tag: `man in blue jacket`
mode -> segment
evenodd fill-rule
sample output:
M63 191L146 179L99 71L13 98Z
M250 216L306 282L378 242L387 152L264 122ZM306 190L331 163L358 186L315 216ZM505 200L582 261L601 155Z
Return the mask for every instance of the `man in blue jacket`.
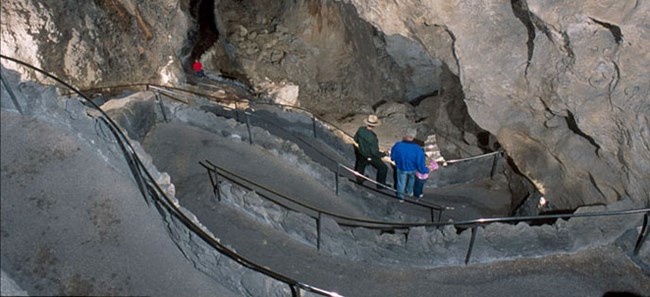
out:
M402 141L396 143L391 150L391 158L395 163L396 167L397 185L397 197L403 202L405 192L412 196L415 179L415 172L416 170L421 173L428 173L429 171L425 164L426 157L421 146L414 142L417 132L414 128L407 129Z

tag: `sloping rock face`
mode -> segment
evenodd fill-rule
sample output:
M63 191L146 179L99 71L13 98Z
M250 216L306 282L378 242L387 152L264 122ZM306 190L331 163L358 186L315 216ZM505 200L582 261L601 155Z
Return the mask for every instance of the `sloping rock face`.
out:
M223 37L207 55L213 57L205 66L210 68L228 73L243 73L244 78L261 91L267 80L299 85L301 105L324 112L344 115L350 113L350 107L374 104L382 100L402 100L405 89L404 75L385 48L381 34L365 21L359 18L353 6L329 1L265 1L261 0L245 1L221 0L216 7L217 28ZM224 59L235 63L223 63Z
M578 205L613 202L627 195L644 204L650 201L650 141L649 126L650 102L649 98L650 34L647 17L650 13L650 3L635 1L548 1L541 2L511 1L383 1L351 0L362 17L388 35L402 35L414 40L426 40L443 28L453 39L453 57L440 56L447 65L456 65L469 114L478 125L495 135L516 165L557 208L574 208ZM436 48L424 43L431 54L436 53Z
M180 59L179 54L190 24L178 1L170 0L137 1L127 0L85 1L53 1L7 0L2 2L1 25L2 34L1 49L2 54L32 64L56 75L81 88L139 82L161 82L174 81L179 77Z

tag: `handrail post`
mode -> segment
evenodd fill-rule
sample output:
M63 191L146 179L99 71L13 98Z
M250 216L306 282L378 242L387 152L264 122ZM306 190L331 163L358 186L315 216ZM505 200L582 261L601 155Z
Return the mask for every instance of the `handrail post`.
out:
M291 285L291 284L289 285L292 293L292 297L300 297L300 289L295 285Z
M433 207L429 207L431 216L431 222L434 222L434 212Z
M250 145L253 145L253 136L251 130L251 126L250 121L249 112L245 111L244 113L246 118L246 124L249 136L249 141Z
M442 213L443 209L441 208L439 209L438 210L438 218L437 222L440 222L441 221Z
M494 154L494 156L492 166L490 174L490 178L493 179L496 172L496 169L499 155L500 155L500 153L498 154Z
M160 96L160 92L158 91L156 91L155 94L156 101L158 101L161 111L161 113L163 117L165 123L169 122L168 121L164 108L164 106L162 100ZM148 84L147 87L148 89Z
M238 102L236 100L235 102L235 119L238 123L240 121L239 110L238 106Z
M634 249L634 253L635 257L639 252L643 244L647 238L649 228L648 227L649 218L650 212L646 212L644 215L644 219L642 229L637 240L637 242Z
M336 172L335 179L336 195L339 196L339 184L340 166L342 164L338 163L337 164L337 168Z
M321 224L322 212L319 211L318 213L317 224L317 250L320 250L321 229Z
M213 196L214 194L218 199L218 201L221 201L221 196L220 192L218 176L218 172L216 167L212 167L214 168L212 170L205 168L208 170L208 174L212 185Z
M465 261L465 265L467 265L469 261L473 248L476 236L476 231L477 227L475 226L473 226L471 232L471 237L469 246L468 251L466 255Z
M313 132L314 138L317 138L316 123L316 119L315 115L312 114L312 120Z

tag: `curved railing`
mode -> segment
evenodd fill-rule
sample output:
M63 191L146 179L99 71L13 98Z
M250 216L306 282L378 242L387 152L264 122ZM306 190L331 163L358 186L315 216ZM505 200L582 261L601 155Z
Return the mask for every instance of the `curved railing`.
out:
M240 104L267 105L285 109L298 110L309 115L312 119L313 127L313 136L317 137L317 132L316 127L318 122L322 123L321 125L325 127L330 128L347 137L349 141L353 142L355 137L340 128L335 124L328 121L318 116L311 111L302 107L270 102L266 102L252 101L243 99L231 98L221 98L208 94L174 86L170 86L147 83L137 83L135 84L130 84L87 89L83 91L93 91L117 89L135 88L139 87L145 89L153 88L155 89L164 91L166 89L183 92L202 97L208 98L214 101L234 104L236 110L245 110L238 105ZM502 150L464 158L447 160L444 162L447 164L452 164L482 158L503 154ZM178 101L186 103L188 102L178 98L169 93L164 94L164 95ZM494 171L490 174L493 175Z
M298 281L260 265L239 255L235 252L224 245L197 225L184 213L177 206L165 193L155 181L137 154L127 138L116 123L97 105L80 91L53 75L37 67L16 59L2 55L0 57L29 68L42 74L54 80L81 97L102 115L99 119L105 122L116 139L127 160L129 166L139 188L145 199L152 199L156 201L170 213L178 219L190 230L196 234L210 246L231 259L243 266L261 273L276 280L284 283L289 286L294 297L301 296L300 290L302 290L326 296L340 296L339 294L321 289ZM7 84L3 79L3 83L9 89Z
M109 89L113 90L117 89L136 88L153 89L174 100L187 104L190 100L181 99L182 95L174 92L183 92L209 99L212 102L217 102L234 104L235 108L230 108L226 106L220 106L225 109L231 109L235 113L230 117L247 125L248 133L248 138L251 145L254 144L254 138L251 132L251 125L250 118L253 117L290 135L303 144L309 147L334 164L335 169L329 168L335 174L336 194L339 195L339 177L344 175L341 170L348 172L351 176L361 178L385 190L396 193L395 189L386 186L357 172L341 163L317 147L292 133L283 127L268 120L261 116L257 116L251 108L244 108L240 105L247 107L251 105L269 105L281 108L295 108L312 116L313 136L317 138L316 122L320 121L327 124L326 128L330 128L351 138L354 138L335 125L319 118L307 109L280 104L264 102L255 102L232 98L232 99L216 97L212 95L176 87L158 85L145 83L146 84L134 84L88 89L90 91L97 91ZM406 200L408 203L429 209L430 212L436 211L440 212L452 208L430 203L419 201ZM164 117L166 117L163 107L161 111ZM379 194L386 195L386 193L380 191ZM243 113L244 119L241 118ZM391 198L396 199L393 195Z
M474 246L478 226L495 223L513 223L525 221L532 222L553 219L585 217L595 217L625 215L644 213L644 219L633 252L636 256L648 235L648 221L650 213L650 208L646 208L617 211L585 213L510 217L496 217L459 221L442 222L438 221L434 222L433 217L431 222L417 223L419 222L410 223L377 221L354 218L340 215L307 205L296 199L284 195L216 165L206 159L205 163L199 162L208 172L214 195L221 201L220 181L219 176L223 177L236 184L250 190L262 189L292 203L317 213L309 216L316 221L317 247L320 251L321 235L321 222L323 214L334 218L340 225L350 227L361 227L386 231L401 229L407 229L411 227L440 227L452 225L458 227L471 228L471 237L464 263L468 265ZM258 196L286 209L303 212L264 194L256 190ZM341 219L349 221L354 223L341 222Z
M633 252L636 256L647 238L650 231L649 224L650 208L646 208L618 211L571 214L562 214L516 217L505 217L481 218L472 220L449 222L407 223L413 226L424 226L437 227L450 225L461 226L465 226L471 229L471 238L465 260L466 265L469 262L473 248L478 227L486 224L497 223L509 223L525 221L545 221L551 219L582 217L593 217L644 214L643 222L634 247ZM283 276L239 257L233 252L221 245L216 241L209 243L214 247L221 251L232 259L245 266L263 273L280 281L287 283L291 288L293 295L297 296L298 292L298 288L324 295L334 296L337 293L332 293L309 286ZM205 241L211 241L211 237L195 225L170 202L170 201L154 181L153 185L156 192L162 193L164 203L167 208L175 210L174 214L183 218L182 221L192 227L189 228L198 233ZM133 156L129 158L129 165L139 170L135 170L136 180L144 194L143 178L139 172L144 169L144 165L140 161L130 145L127 141L125 146L120 140L120 144L128 155ZM111 129L115 135L126 139L115 123L106 115L102 113L111 124ZM0 55L0 57L11 60L18 63L42 72L43 71L17 60ZM75 89L55 78L55 79L73 90L87 101L92 102ZM144 170L149 182L153 180L148 172ZM210 95L195 92L198 96L210 97ZM152 86L152 84L138 84L141 86ZM458 162L462 160L448 160ZM496 152L485 155L497 154ZM473 159L473 156L466 159ZM94 106L100 111L99 107ZM215 187L215 181L212 186ZM44 72L42 73L51 76Z
M362 227L372 229L388 230L403 229L415 226L420 226L422 223L397 222L393 222L373 220L358 218L342 215L306 204L297 199L292 198L275 190L262 185L224 168L216 165L208 160L198 163L208 171L210 180L212 184L213 192L221 202L219 180L219 175L237 184L250 190L255 190L258 194L262 194L256 189L261 189L272 194L312 212L316 213L319 218L323 215L327 215L333 218L341 225L349 227ZM266 195L261 195L266 199L284 208L304 213L306 213L295 207L292 207L273 198ZM431 220L433 223L434 219L432 214ZM316 217L309 215L313 218L317 218ZM252 185L253 187L247 186Z

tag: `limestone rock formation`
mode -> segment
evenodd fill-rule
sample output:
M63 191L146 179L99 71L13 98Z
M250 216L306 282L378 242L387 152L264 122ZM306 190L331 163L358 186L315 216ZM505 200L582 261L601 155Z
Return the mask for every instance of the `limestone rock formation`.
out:
M290 103L309 108L331 120L359 118L358 114L389 110L394 103L410 105L398 126L419 124L423 133L435 132L445 158L465 157L502 147L516 170L532 182L555 209L574 209L581 205L609 203L628 196L641 204L650 204L650 110L648 69L650 65L650 29L647 24L650 3L629 0L545 1L508 0L480 1L414 1L350 0L332 1L248 1L220 0L212 3L218 40L200 55L208 72L230 75L261 91L264 83L292 85ZM32 63L56 74L81 87L145 81L183 81L183 67L193 43L201 42L201 36L193 36L196 25L190 15L202 1L141 1L121 0L85 2L9 0L2 2L2 54Z
M650 4L636 1L582 1L569 3L564 1L528 2L524 0L502 1L402 1L398 2L351 0L362 17L388 35L400 34L415 40L425 40L443 27L452 38L453 59L444 54L440 57L453 73L457 69L469 114L478 125L496 136L516 165L552 203L561 208L574 208L579 205L611 202L628 195L642 203L650 202L650 137L648 133L650 109L648 75L647 69L650 64L650 29L647 25ZM425 45L434 56L437 48Z
M190 24L186 15L180 8L179 1L169 0L141 1L123 0L95 1L52 1L8 0L2 2L1 23L2 39L1 44L2 54L32 64L56 75L80 88L84 88L141 82L161 82L176 81L180 76L180 52Z

